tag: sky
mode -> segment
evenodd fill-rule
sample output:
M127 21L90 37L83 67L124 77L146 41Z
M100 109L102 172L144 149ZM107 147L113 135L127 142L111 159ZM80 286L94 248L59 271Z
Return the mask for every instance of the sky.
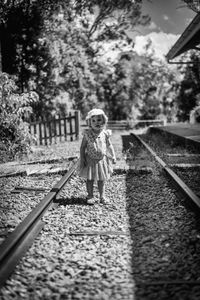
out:
M147 40L150 38L152 41L156 54L159 58L163 58L178 39L183 32L195 16L196 14L195 12L188 8L184 2L180 0L143 0L143 5L142 10L143 14L148 14L151 18L151 22L149 26L145 27L140 27L136 28L136 31L130 32L128 33L130 37L134 40L135 44L134 50L139 53L142 53L142 50Z

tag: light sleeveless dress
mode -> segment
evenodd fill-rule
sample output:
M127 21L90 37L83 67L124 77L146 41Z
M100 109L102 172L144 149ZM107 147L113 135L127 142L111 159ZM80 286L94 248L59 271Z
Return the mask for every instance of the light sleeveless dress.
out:
M112 158L109 152L108 148L110 144L109 138L111 134L111 130L102 130L99 134L95 134L91 129L86 129L83 134L83 138L85 138L86 142L86 153L85 153L87 165L80 169L79 175L84 178L91 180L97 181L101 180L103 181L109 179L113 171L112 162Z

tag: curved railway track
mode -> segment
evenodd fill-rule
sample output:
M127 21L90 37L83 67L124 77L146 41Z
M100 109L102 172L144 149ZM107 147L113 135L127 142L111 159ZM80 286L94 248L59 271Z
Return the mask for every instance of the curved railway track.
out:
M66 174L50 191L29 215L16 228L0 246L0 286L3 286L9 276L10 276L20 259L33 242L42 229L44 224L41 219L47 211L53 205L56 198L62 190L69 179L73 174L77 167L79 161L77 161ZM176 174L145 142L137 135L131 134L130 139L134 138L150 153L165 172L169 176L184 195L194 203L196 207L200 208L200 199ZM120 230L106 230L105 228L102 230L91 230L75 231L68 234L75 236L94 236L98 235L105 236L128 236L128 232ZM152 282L149 285L155 286L159 284L164 285L168 285L172 284L176 285L185 284L187 280L176 280L175 282L171 281L167 282L168 281ZM139 282L139 286L148 285L147 282ZM193 280L193 285L200 283L198 281ZM144 243L148 243L148 239L144 239ZM132 165L129 165L128 169L132 169ZM152 183L148 182L147 187ZM130 172L129 179L131 174ZM114 195L115 198L117 195Z

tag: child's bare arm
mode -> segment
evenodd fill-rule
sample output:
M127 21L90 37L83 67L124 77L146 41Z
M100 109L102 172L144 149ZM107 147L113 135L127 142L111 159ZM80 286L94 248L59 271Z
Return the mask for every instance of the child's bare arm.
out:
M113 163L116 163L116 157L115 153L114 148L109 138L108 141L108 149L110 153L113 160Z

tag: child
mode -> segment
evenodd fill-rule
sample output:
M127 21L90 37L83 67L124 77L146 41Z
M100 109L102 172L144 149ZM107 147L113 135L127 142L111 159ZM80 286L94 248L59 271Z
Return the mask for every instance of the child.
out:
M98 188L100 196L100 202L104 204L108 203L108 199L106 199L105 194L105 181L110 178L113 170L112 163L116 163L116 159L114 149L110 141L111 131L105 129L108 119L103 110L99 109L93 109L88 112L86 119L87 125L90 127L84 131L81 145L80 150L80 171L79 175L87 179L86 183L87 193L88 193L87 202L89 204L95 204L95 200L93 196L93 189L94 181L97 181Z

